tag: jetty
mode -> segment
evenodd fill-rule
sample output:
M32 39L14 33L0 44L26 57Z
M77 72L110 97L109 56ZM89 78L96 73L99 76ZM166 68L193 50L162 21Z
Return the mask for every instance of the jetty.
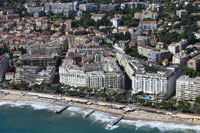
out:
M60 114L68 108L71 106L65 106L65 107L57 111L56 110L54 114Z
M84 117L87 118L88 117L95 112L95 110L91 110L91 111L85 114Z
M108 124L107 123L106 129L110 129L115 125L121 120L123 119L123 116L119 116L119 117L112 121Z

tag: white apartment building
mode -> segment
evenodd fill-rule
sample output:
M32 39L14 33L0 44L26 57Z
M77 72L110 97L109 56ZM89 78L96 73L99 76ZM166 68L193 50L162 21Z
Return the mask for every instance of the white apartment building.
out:
M155 94L164 93L168 91L168 87L169 81L168 82L167 77L163 77L165 76L158 74L146 73L144 74L137 74L137 75L132 77L132 86L133 90L132 93L135 93L143 91L145 93L151 93Z
M148 18L157 19L158 18L158 14L155 12L136 12L134 15L135 18L141 20L147 19Z
M88 68L81 67L75 64L75 63L72 59L68 59L64 61L59 69L60 83L67 85L78 87L79 86L91 88L98 88L117 89L122 89L124 88L125 80L124 82L125 78L124 75L119 68L116 63L111 62L110 64L108 63L104 63L99 66L101 67L96 67L96 65L95 64L93 68L90 64L90 67ZM97 69L99 70L94 70Z
M144 30L148 29L149 30L155 31L158 27L158 25L156 21L140 21L139 24L140 29Z
M188 14L187 10L177 10L176 13L177 16L179 16L179 18L185 18L189 15Z
M186 65L188 60L190 59L190 55L187 54L186 51L181 51L183 52L180 52L174 55L172 59L172 62L173 64Z
M85 4L80 4L79 6L79 10L86 11L91 10L95 10L99 7L94 3L87 3Z
M143 91L141 92L152 94L166 94L168 98L169 97L175 93L175 82L177 78L181 75L181 71L170 71L162 72L160 71L156 73L139 73L132 77L132 92L133 94Z
M194 101L196 98L196 97L200 96L200 77L194 78L189 78L189 76L184 75L182 76L181 77L177 79L176 84L176 98L179 100L190 100Z
M188 45L188 41L184 39L180 40L182 41L177 42L173 42L168 46L168 50L173 54L179 53L181 51L185 49Z
M121 18L117 17L116 17L112 19L111 20L111 21L114 27L119 27L121 24Z
M122 53L116 53L116 57L119 63L119 64L123 66L127 74L132 81L132 94L139 93L137 92L142 92L152 94L158 94L163 93L161 94L166 94L167 97L169 97L175 93L175 83L177 78L181 75L181 71L177 70L177 68L175 67L169 67L164 71L159 71L156 73L150 73L146 72L145 68L140 61L138 61L133 58Z

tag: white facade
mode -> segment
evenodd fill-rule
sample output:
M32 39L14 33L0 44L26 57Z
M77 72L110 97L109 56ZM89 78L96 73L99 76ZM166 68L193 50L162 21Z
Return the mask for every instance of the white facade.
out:
M187 10L177 10L176 13L177 16L179 16L179 18L185 18L189 15L188 14Z
M155 12L143 12L145 13L141 12L136 12L134 16L136 19L143 20L148 18L157 19L158 18L158 14Z
M182 39L182 40L178 42L179 43L174 42L168 46L168 50L172 53L174 54L178 53L183 50L188 46L188 41L184 39Z
M175 93L175 83L177 78L181 75L181 71L178 71L176 67L169 67L163 72L164 71L160 71L156 73L150 73L146 72L145 68L141 62L136 60L133 58L122 53L118 53L117 52L116 57L120 65L122 65L128 76L132 81L132 94L134 94L143 91L144 93L157 94L161 94L159 93L166 94L165 96L169 97Z
M155 31L158 27L158 25L156 21L140 21L139 24L140 29L144 30L148 29L149 30Z
M179 100L193 100L193 102L196 98L196 97L200 96L200 77L194 78L190 78L187 76L184 75L182 76L181 77L177 79L176 84L176 98Z
M113 67L108 64L102 64L101 67L104 70L99 71L97 70L93 70L93 68L87 70L87 69L80 67L74 64L72 60L65 60L59 69L60 83L67 85L78 87L79 86L91 88L99 88L118 89L122 89L124 88L125 80L124 82L125 78L123 72L116 71L116 63Z
M85 71L79 70L68 69L61 67L59 69L60 83L62 83L66 85L69 85L77 87L78 86L86 87L87 85L87 75L83 72Z
M14 79L14 73L10 72L8 72L7 74L6 72L5 79L5 80L9 80L7 81L12 80Z
M120 26L121 23L121 19L117 17L116 17L112 19L111 20L111 21L114 27L116 27Z
M186 65L188 60L190 59L190 56L185 52L187 51L183 51L181 52L180 52L174 55L172 61L173 64Z
M92 10L96 10L97 9L97 5L94 3L88 3L84 4L80 4L79 6L79 10L85 11Z
M133 93L136 93L142 91L145 93L151 93L156 94L163 93L167 92L169 87L168 87L170 82L167 79L167 78L161 76L156 74L152 74L148 73L150 74L137 74L137 75L132 77L132 83Z

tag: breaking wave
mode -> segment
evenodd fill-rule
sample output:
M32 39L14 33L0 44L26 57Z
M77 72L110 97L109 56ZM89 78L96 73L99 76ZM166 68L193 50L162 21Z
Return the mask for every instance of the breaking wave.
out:
M60 109L63 107L61 106L55 105L47 103L36 102L28 101L0 101L0 106L9 105L11 107L18 107L31 106L33 109L38 110L47 110L54 111L58 109Z
M121 120L117 125L113 126L111 130L113 130L119 127L119 126L131 128L133 127L134 128L137 130L142 130L142 128L146 127L151 129L156 128L160 130L161 132L172 131L178 131L194 133L200 133L200 126L198 125L193 125L179 124L163 122L153 121L135 120ZM33 109L38 110L47 110L54 111L63 108L63 106L54 105L49 103L34 102L28 101L0 101L0 106L8 105L11 107L18 107L31 106ZM99 122L104 123L105 126L110 122L119 117L111 114L98 111L96 111L90 116L89 120L90 119L94 122ZM77 107L70 107L66 110L71 113L72 116L75 116L77 114L85 114L91 110Z
M129 125L131 125L135 126L136 130L138 130L144 127L155 128L159 129L161 132L172 131L183 131L187 133L189 132L192 133L192 132L196 133L196 132L200 133L200 126L198 125L189 125L183 124L169 123L165 122L153 121L135 120L136 121L132 120L123 120L120 122L120 126L122 124Z

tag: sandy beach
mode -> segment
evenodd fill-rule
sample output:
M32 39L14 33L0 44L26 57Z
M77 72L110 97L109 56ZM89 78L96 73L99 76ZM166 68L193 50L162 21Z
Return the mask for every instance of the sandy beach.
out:
M4 100L23 101L30 101L47 103L59 105L64 106L68 105L71 106L85 108L99 111L113 114L118 115L122 115L123 119L130 120L139 120L158 121L174 123L185 124L200 125L200 117L199 115L195 115L179 113L174 113L162 110L150 109L152 108L139 107L132 105L126 105L113 103L94 101L96 100L90 100L82 98L78 98L65 96L60 96L51 94L47 94L31 92L26 92L14 90L9 90L1 89L0 100ZM157 111L155 114L155 110Z

